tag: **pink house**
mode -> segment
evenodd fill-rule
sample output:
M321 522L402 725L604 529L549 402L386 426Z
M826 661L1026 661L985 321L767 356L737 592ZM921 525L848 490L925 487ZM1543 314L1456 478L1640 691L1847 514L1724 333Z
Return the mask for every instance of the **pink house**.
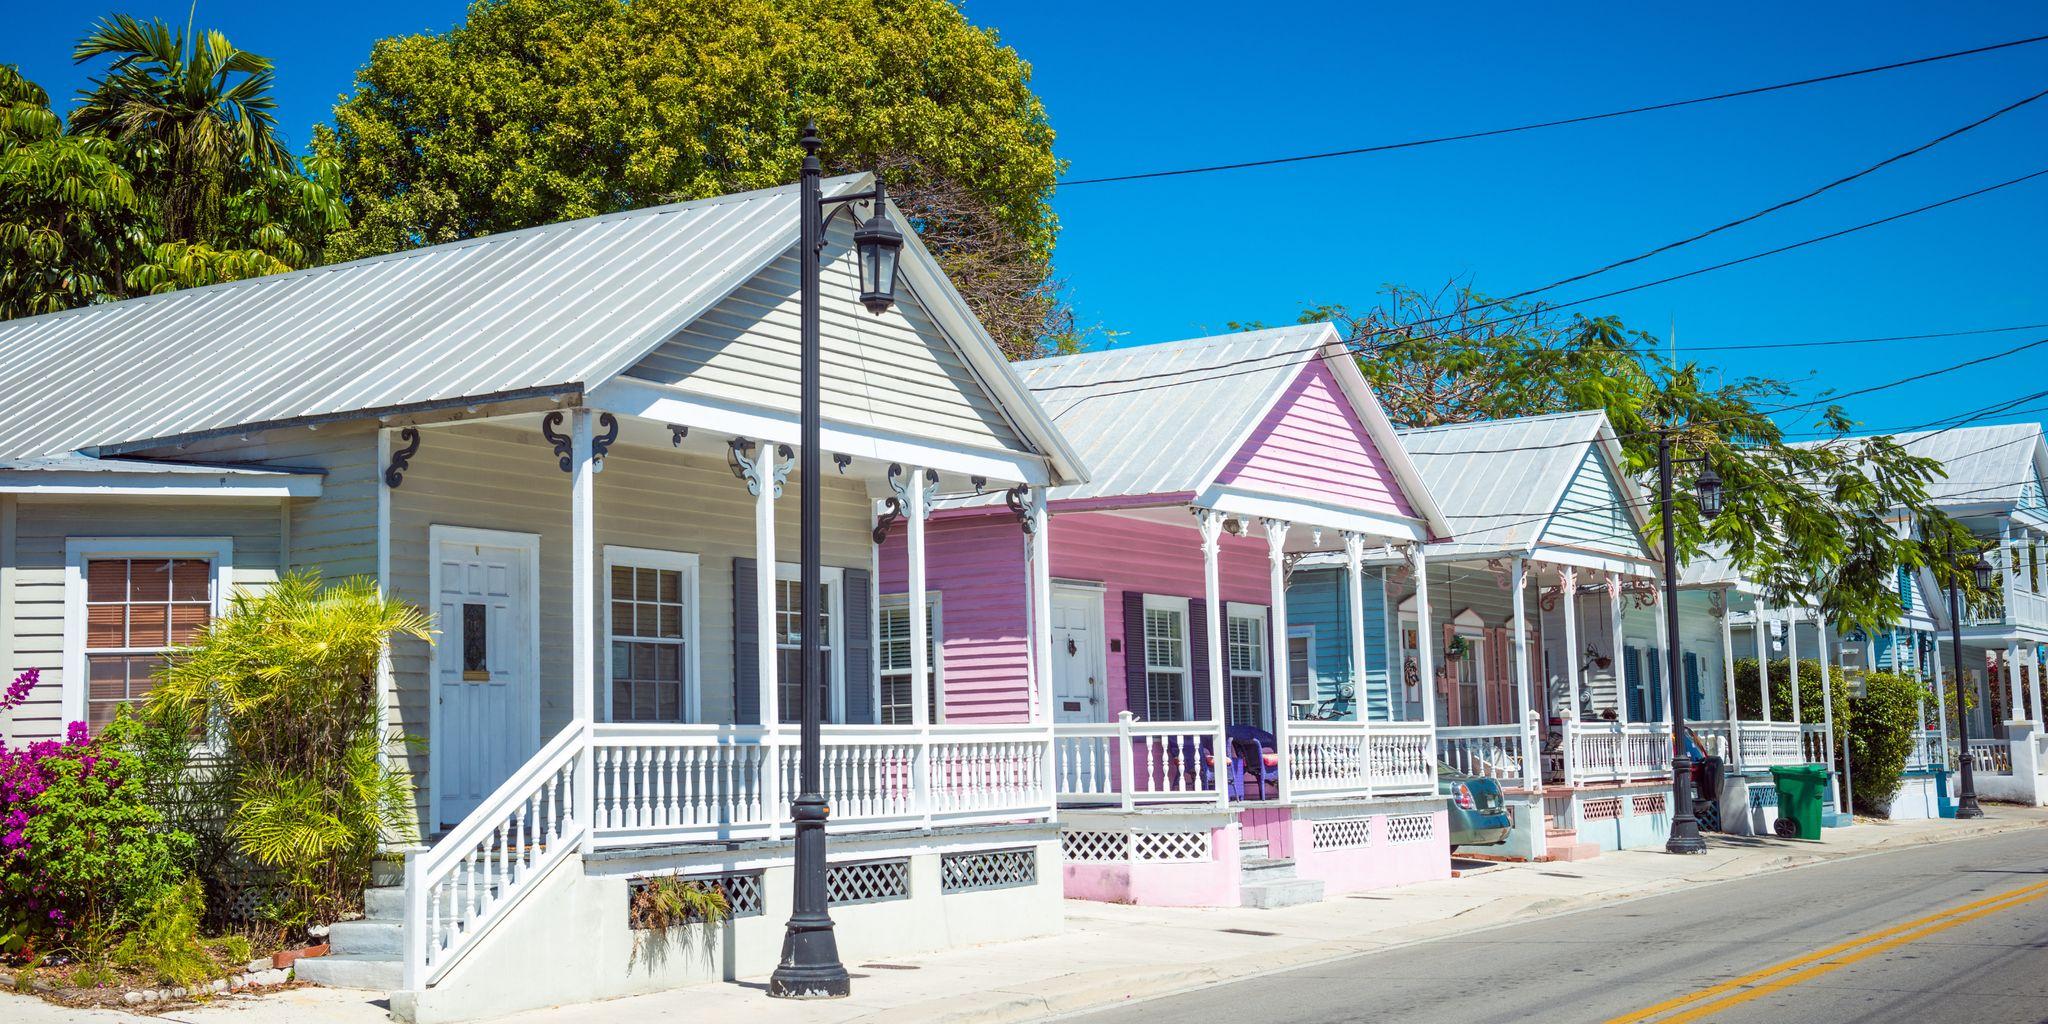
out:
M1045 509L999 493L931 498L928 519L888 537L879 554L882 701L946 727L1030 721L1038 705L1051 704L1066 891L1070 897L1165 905L1269 905L1448 874L1447 832L1433 768L1432 722L1397 720L1348 693L1323 694L1307 670L1319 646L1354 664L1385 663L1384 628L1367 628L1360 595L1368 561L1382 561L1444 533L1444 523L1350 353L1329 325L1309 325L1023 362L1017 372L1091 470L1088 482L1050 488ZM1317 552L1339 553L1347 570L1349 625L1340 637L1304 638L1288 627L1288 577L1296 560ZM1014 685L1034 656L1050 667L1037 691Z

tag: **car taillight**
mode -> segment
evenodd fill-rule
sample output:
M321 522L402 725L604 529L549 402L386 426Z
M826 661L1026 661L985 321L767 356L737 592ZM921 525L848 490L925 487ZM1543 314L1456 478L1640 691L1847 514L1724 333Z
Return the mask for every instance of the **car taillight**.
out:
M1455 800L1458 807L1470 811L1476 807L1468 785L1458 784L1454 791Z

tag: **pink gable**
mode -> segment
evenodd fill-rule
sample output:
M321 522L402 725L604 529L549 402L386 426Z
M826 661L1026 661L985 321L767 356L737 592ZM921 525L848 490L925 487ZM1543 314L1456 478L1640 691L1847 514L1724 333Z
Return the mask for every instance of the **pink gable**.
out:
M1415 514L1386 461L1328 367L1317 361L1305 368L1222 472L1219 483L1240 485L1311 500L1339 502L1375 512L1409 516Z

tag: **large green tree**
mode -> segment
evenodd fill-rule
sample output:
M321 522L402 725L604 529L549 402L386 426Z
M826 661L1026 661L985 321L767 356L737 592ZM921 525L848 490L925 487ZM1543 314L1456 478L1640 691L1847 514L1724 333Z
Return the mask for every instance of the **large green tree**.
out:
M1570 315L1538 305L1500 303L1460 286L1432 293L1391 285L1372 307L1322 306L1304 311L1300 320L1336 324L1360 353L1360 365L1393 420L1408 427L1590 409L1604 410L1620 438L1630 469L1643 479L1655 479L1659 428L1672 429L1678 458L1706 457L1724 482L1725 512L1713 521L1700 516L1689 482L1698 467L1682 466L1673 521L1682 559L1716 547L1777 603L1815 599L1841 627L1882 628L1898 618L1897 569L1940 563L1950 539L1968 538L1966 530L1928 503L1927 484L1944 474L1942 466L1885 436L1853 437L1856 424L1837 406L1799 401L1785 382L1759 377L1729 377L1691 363L1675 364L1660 354L1658 339L1611 318ZM1921 532L1902 537L1897 525L1901 509L1913 513ZM1795 438L1780 421L1787 419L1812 429ZM1662 529L1656 506L1652 505L1652 528ZM1958 550L1976 550L1968 539L1959 539Z
M1015 356L1071 341L1072 319L1048 278L1057 225L1047 200L1060 169L1044 109L1030 88L1030 66L943 0L476 0L464 24L444 33L380 40L332 124L316 131L315 150L337 162L353 222L328 242L337 258L369 255L568 219L787 183L801 161L797 138L806 118L817 119L828 167L839 172L881 165L895 197L981 318Z

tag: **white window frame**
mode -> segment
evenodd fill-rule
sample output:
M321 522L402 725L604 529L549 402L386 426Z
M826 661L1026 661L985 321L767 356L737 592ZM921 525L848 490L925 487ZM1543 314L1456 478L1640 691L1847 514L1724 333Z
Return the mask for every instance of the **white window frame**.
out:
M927 629L931 651L928 661L932 688L929 715L931 724L943 724L945 694L944 667L943 594L939 591L927 590ZM909 614L909 597L906 592L881 595L877 608L876 628L872 639L876 652L874 687L874 709L877 722L882 721L884 708L884 675L899 674L898 670L887 670L882 666L880 624L883 616L899 611ZM900 674L909 675L907 667Z
M233 566L233 539L226 537L75 537L66 539L65 597L61 697L64 721L86 721L88 684L85 646L86 604L85 563L91 560L121 558L208 558L213 570L211 621L222 617L229 605Z
M830 723L844 723L845 687L846 687L844 629L844 567L820 566L820 583L828 588L829 600L825 603L830 625L826 641L830 649L832 676L830 691L830 705L823 719ZM799 563L778 562L776 568L776 581L800 582L801 570ZM778 717L790 710L781 707L780 688L786 683L778 669ZM780 615L779 603L774 614ZM776 591L779 602L780 587Z
M1147 594L1143 598L1141 615L1157 610L1177 613L1181 620L1181 666L1178 670L1162 668L1162 672L1178 671L1180 678L1180 697L1181 709L1184 714L1191 714L1193 703L1192 676L1192 622L1189 598ZM1139 622L1140 650L1135 654L1141 661L1146 678L1147 714L1151 714L1150 699L1151 676L1155 670L1149 659L1149 643L1144 640L1144 621ZM1149 720L1172 721L1177 719L1155 719Z
M1317 660L1316 629L1315 624L1290 625L1287 636L1289 646L1287 652L1288 691L1290 702L1294 701L1292 669L1292 642L1297 639L1306 639L1307 696L1308 710L1313 713L1322 702L1318 694L1319 678Z
M1268 712L1271 701L1271 622L1268 608L1263 605L1226 601L1222 623L1224 634L1220 641L1223 645L1224 691L1226 707L1220 712L1224 718L1228 719L1232 697L1231 688L1237 674L1231 669L1230 630L1231 620L1239 617L1256 621L1255 632L1261 638L1260 646L1261 657L1257 670L1259 681L1257 688L1258 705L1249 724L1264 729L1264 724L1271 721Z
M613 629L611 586L614 568L622 566L679 572L681 578L681 595L685 606L681 642L684 648L682 708L685 724L702 722L699 631L701 615L700 594L700 556L694 553L605 544L603 550L603 625L604 721L611 721L614 706L612 651L616 640L645 639L617 637Z

